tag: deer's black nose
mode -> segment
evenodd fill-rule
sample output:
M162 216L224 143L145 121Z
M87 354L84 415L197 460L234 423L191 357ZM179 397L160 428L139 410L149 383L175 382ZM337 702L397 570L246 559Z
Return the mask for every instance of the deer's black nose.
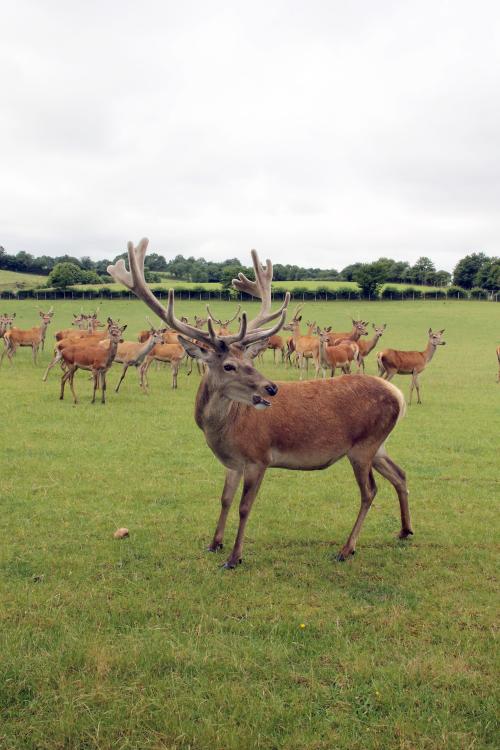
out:
M268 385L267 385L265 389L269 395L274 396L276 395L278 391L278 387L274 384L272 383Z

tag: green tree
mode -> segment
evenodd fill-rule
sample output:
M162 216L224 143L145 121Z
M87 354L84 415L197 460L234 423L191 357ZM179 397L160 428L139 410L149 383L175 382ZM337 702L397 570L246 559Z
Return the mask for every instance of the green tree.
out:
M82 272L78 265L68 262L63 262L57 264L50 273L48 279L48 286L65 289L64 288L81 282Z
M353 278L360 286L363 297L371 298L375 298L379 296L381 286L387 279L387 267L385 263L377 261L370 264L361 264L354 274Z
M453 283L464 288L469 289L475 285L476 281L476 277L481 268L488 260L487 256L483 253L473 253L466 256L459 261L453 272Z
M417 260L412 269L413 275L415 282L424 285L429 283L429 277L435 273L435 268L434 264L431 259L425 256L422 256Z

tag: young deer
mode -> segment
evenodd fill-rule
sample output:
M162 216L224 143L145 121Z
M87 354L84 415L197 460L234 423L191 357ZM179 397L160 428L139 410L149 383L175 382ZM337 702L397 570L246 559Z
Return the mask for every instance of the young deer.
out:
M5 348L0 359L0 366L6 353L11 364L18 347L32 347L33 362L36 366L36 360L39 348L45 337L46 330L54 314L52 306L47 313L40 311L39 313L41 320L40 326L25 330L16 327L12 327L4 333Z
M361 338L356 342L358 346L359 351L357 359L358 365L358 373L361 368L365 373L365 368L364 359L368 356L378 343L378 341L383 334L386 328L386 324L377 328L373 323L372 327L374 330L374 335L371 339L364 341Z
M91 371L93 378L93 392L92 403L95 403L96 390L101 386L101 402L105 404L106 380L106 374L112 364L117 351L118 344L127 325L120 326L109 318L107 335L110 340L110 345L106 348L100 345L99 341L82 339L69 344L60 351L66 368L61 379L61 385L60 400L64 399L65 382L69 381L75 405L78 403L73 383L75 372L79 369Z
M390 349L386 349L380 352L377 356L379 374L388 381L392 379L395 374L407 374L412 375L410 390L409 404L411 405L413 389L416 388L417 392L417 403L421 404L419 384L418 378L420 374L426 367L431 360L438 346L447 344L441 339L445 329L433 333L429 327L428 336L428 343L426 348L423 352L415 351L401 351Z
M210 320L208 333L182 323L174 316L174 290L169 290L168 309L164 308L148 287L144 277L144 261L148 240L144 238L135 249L130 242L128 246L130 272L122 259L108 268L108 272L145 302L158 316L180 333L179 341L189 355L208 363L208 369L199 386L194 417L213 452L226 468L226 479L221 500L222 508L210 551L222 549L225 524L232 501L242 478L243 490L239 511L240 519L235 545L223 567L234 568L241 562L245 529L252 506L267 469L275 467L299 470L324 469L345 456L349 457L361 494L361 507L352 531L337 558L343 561L354 553L359 532L376 493L373 469L377 470L393 484L398 495L401 513L400 539L412 534L405 474L387 455L384 443L406 408L403 396L392 384L375 377L355 375L333 379L275 384L259 373L243 355L247 347L278 332L285 320L289 294L277 312L271 312L272 263L268 261L262 269L256 251L251 251L256 278L253 282L241 274L232 282L236 289L261 299L261 310L251 322L243 312L238 333L227 336L217 336ZM267 331L263 327L277 318L278 322Z
M209 306L207 303L206 307L208 315L208 319L215 323L219 325L219 329L217 331L217 335L227 336L231 334L228 327L238 316L241 309L241 305L239 305L237 310L234 316L230 319L224 321L216 319L212 314L209 308Z
M357 360L359 353L359 348L357 342L347 340L337 345L328 345L329 335L329 328L322 331L318 328L317 332L319 336L320 344L320 362L323 378L325 377L325 370L329 369L331 372L331 378L335 376L336 367L339 367L342 371L346 375L351 373L351 363Z

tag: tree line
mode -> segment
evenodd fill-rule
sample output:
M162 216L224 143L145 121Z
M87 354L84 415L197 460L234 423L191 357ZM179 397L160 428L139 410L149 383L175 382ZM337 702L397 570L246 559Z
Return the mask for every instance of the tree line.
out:
M437 270L432 260L425 256L420 257L414 265L384 257L372 263L353 263L339 271L335 269L308 268L295 265L278 263L274 265L274 281L336 280L353 281L358 283L364 296L377 296L381 286L387 283L402 283L428 285L438 287L454 284L465 289L480 288L495 292L500 290L500 259L480 252L467 255L458 262L452 274L443 270ZM108 265L128 256L123 252L111 259L93 260L88 256L78 258L65 254L54 258L46 255L36 256L22 251L11 255L0 245L0 269L48 276L46 286L64 288L77 284L92 284L109 283L110 279L106 271ZM159 253L150 253L145 258L146 279L149 283L162 281L166 275L174 279L198 283L215 282L222 284L223 288L229 288L232 280L239 272L251 273L251 269L243 265L236 257L219 262L179 255L169 260Z

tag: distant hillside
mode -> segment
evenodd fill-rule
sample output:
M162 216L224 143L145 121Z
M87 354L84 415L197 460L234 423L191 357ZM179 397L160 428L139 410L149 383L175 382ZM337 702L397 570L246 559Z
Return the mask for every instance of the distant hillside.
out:
M0 289L21 289L32 288L46 283L47 279L47 276L38 275L27 273L22 273L0 269Z

